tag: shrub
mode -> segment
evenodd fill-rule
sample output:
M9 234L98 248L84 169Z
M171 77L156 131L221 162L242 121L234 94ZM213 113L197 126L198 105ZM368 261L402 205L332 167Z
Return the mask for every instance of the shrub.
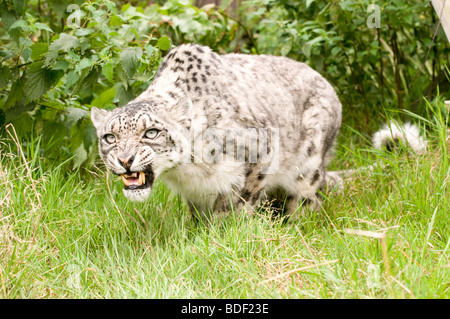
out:
M32 134L42 137L42 152L48 157L59 159L73 156L73 166L77 167L85 161L95 159L96 139L95 132L88 115L91 107L110 108L123 105L146 89L155 74L163 56L174 44L185 42L203 43L217 48L226 47L233 37L235 23L211 7L200 9L191 5L189 1L167 1L164 5L134 6L127 3L119 7L111 0L91 1L32 1L15 0L2 2L0 12L2 20L0 54L2 58L0 69L0 88L2 95L0 102L0 126L12 121L20 137Z

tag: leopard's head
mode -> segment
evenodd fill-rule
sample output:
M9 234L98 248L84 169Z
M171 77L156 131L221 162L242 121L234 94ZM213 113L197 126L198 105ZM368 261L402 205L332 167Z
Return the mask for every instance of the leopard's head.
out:
M189 121L186 115L191 102L184 99L172 106L165 108L163 112L155 110L155 102L131 102L124 106L111 111L104 110L93 107L91 111L91 119L96 129L99 142L99 153L106 166L115 174L120 176L124 184L123 192L127 198L133 201L143 201L150 195L153 183L158 176L167 171L186 161L186 150L190 144L188 129Z

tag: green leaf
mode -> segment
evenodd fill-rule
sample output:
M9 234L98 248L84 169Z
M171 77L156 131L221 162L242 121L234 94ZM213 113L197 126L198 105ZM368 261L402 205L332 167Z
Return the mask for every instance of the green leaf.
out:
M150 44L146 44L148 45L145 45L145 52L147 57L153 56L151 55L154 53L155 49L155 47Z
M116 68L115 73L116 73L120 83L124 88L128 90L129 86L128 80L127 76L123 70L123 68Z
M91 34L94 30L90 28L85 28L87 29L77 29L75 33L75 35L79 36L83 36Z
M127 103L134 98L134 94L133 94L132 90L128 89L121 84L117 87L116 93L116 97L114 98L118 99L119 106L125 105Z
M159 49L165 51L171 48L172 44L172 43L171 39L167 36L162 36L164 37L159 38L156 45Z
M68 50L79 46L79 41L75 36L69 35L65 33L61 33L58 39L52 42L49 47L49 50L46 56L45 66L47 66L54 62L58 56L59 51L66 51Z
M74 156L73 161L73 168L77 168L87 160L89 156L88 152L92 144L96 142L96 134L91 122L84 119L80 119L70 130L71 137L70 142L70 148ZM94 134L94 136L91 135Z
M353 0L344 0L340 2L339 1L339 6L345 11L353 11L355 7L356 4L355 3Z
M92 91L94 86L98 81L98 79L101 73L101 69L99 66L95 66L91 68L85 68L82 70L78 80L77 81L75 86L72 91L72 93L77 93L81 91L82 90L87 90L91 92L85 94L90 95L92 95Z
M78 81L80 77L79 73L72 70L67 74L66 79L65 85L67 89L71 87Z
M47 43L37 42L38 43L34 43L31 47L32 52L31 55L31 59L35 61L36 61L42 58L43 55L48 52L49 45Z
M82 84L81 88L91 88L96 84L101 73L101 68L98 66L94 66L83 79L83 86Z
M120 56L120 60L122 68L128 77L128 78L132 78L132 77L139 66L139 61L142 56L143 52L141 48L137 47L128 47L122 52Z
M0 5L0 17L2 21L4 28L9 29L12 24L17 20L16 16L13 11L10 11L5 8L2 8Z
M24 14L27 6L27 1L23 0L13 0L12 3L13 1L14 8L17 14L20 16Z
M15 81L12 85L6 101L3 107L4 110L7 110L18 104L22 104L24 103L20 103L24 98L24 88L25 78L23 75L22 77Z
M108 81L113 82L113 77L114 73L112 64L110 63L106 63L108 64L103 65L102 70L103 75L105 76Z
M43 23L38 22L36 23L35 24L36 28L40 30L45 30L49 32L54 33L54 32L48 25Z
M28 29L28 24L23 20L18 20L12 24L9 29L10 30L18 28L22 29L23 31L27 31Z
M316 1L314 0L306 0L306 8L308 8L311 4L312 3Z
M105 107L107 104L113 102L114 98L115 100L116 91L116 87L112 87L112 88L107 89L98 95L91 103L92 106L95 106L101 108Z
M122 18L123 17L121 17L117 15L112 15L109 20L109 25L112 26L119 26L123 24L124 22Z
M25 47L27 48L24 48L22 52L22 56L24 60L24 61L28 61L29 60L32 53L32 51L29 47Z
M71 50L68 50L67 52L67 56L66 59L70 60L68 61L72 63L79 62L81 60L80 56L75 53Z
M84 69L92 67L93 63L91 59L85 58L84 58L76 65L75 69L77 72L81 72Z
M219 6L220 10L224 10L228 8L230 5L231 3L232 5L233 0L222 0L221 2L220 0L220 4ZM205 9L205 5L204 7L201 9Z
M343 51L342 47L337 46L331 49L331 53L333 56L337 56L341 51Z
M81 164L87 160L88 156L87 152L83 144L79 145L73 152L74 157L73 158L73 169L74 169L78 168Z
M65 117L64 122L66 126L70 128L77 122L81 119L88 116L89 112L83 109L79 108L67 107L64 111L64 115Z
M67 61L61 60L59 62L58 60L52 68L52 70L64 70L68 69L70 65Z
M1 66L0 69L0 88L1 88L5 87L8 83L11 77L11 74L9 68L5 66Z
M33 62L30 66L26 72L25 81L25 92L26 102L28 103L35 100L39 98L47 92L56 82L62 74L58 71L51 70L43 67L44 62Z
M84 137L83 141L85 148L88 147L88 148L96 144L97 142L97 136L95 127L90 123L89 123L87 127L84 130Z

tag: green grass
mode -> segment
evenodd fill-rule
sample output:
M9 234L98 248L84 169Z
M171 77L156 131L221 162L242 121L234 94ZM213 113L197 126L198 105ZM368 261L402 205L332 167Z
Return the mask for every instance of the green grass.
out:
M251 217L240 216L207 227L193 221L184 202L160 183L156 184L151 198L146 204L132 203L124 199L118 179L95 167L90 171L68 172L65 164L47 169L44 159L39 158L39 141L28 144L26 165L17 150L11 148L5 143L1 143L0 190L0 298L446 298L450 298L449 159L445 120L438 118L427 123L430 148L425 154L415 155L404 152L385 154L362 148L351 141L351 129L343 128L337 160L332 165L338 168L362 166L381 158L390 167L370 172L366 171L347 181L343 193L328 193L322 210L318 213L307 211L286 223L271 218L261 212Z

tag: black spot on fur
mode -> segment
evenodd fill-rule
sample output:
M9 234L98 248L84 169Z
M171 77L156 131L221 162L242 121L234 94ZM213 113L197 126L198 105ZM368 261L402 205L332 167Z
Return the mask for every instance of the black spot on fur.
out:
M314 153L315 149L315 146L316 145L312 144L307 148L307 152L308 156L310 156Z
M172 92L168 92L169 96L173 99L177 99L178 97L178 95Z
M163 70L167 65L166 61L163 61L161 65L160 64L159 72Z
M330 134L325 135L324 144L323 150L324 154L333 146L333 143L335 139L337 132L338 131L334 131Z
M317 170L315 171L310 184L312 185L319 179L320 175L320 174L319 170Z
M312 200L308 198L304 198L302 201L302 206L306 205L310 205L312 202Z
M175 66L177 67L173 67L171 70L175 72L180 71L182 72L184 69L180 66Z
M165 60L169 60L170 59L175 55L175 52L173 51L171 52L167 55L167 56Z
M244 201L248 201L250 199L251 195L251 191L247 189L244 189L242 193L241 192L241 196Z
M392 152L395 148L395 147L399 145L399 140L398 138L394 138L393 140L388 141L385 143L385 147L388 152Z
M292 201L294 198L294 196L290 194L289 194L287 195L286 196L286 201Z

